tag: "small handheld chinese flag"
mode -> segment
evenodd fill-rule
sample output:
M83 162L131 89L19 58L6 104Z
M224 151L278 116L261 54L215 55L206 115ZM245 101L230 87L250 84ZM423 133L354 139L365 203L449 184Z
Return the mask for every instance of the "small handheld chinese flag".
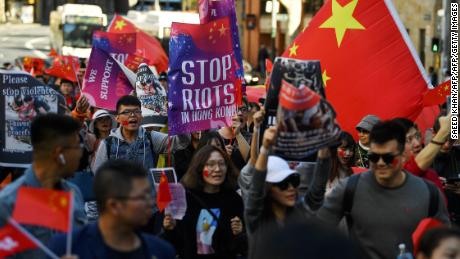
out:
M49 53L48 56L51 57L57 57L58 55L57 51L53 48L51 48Z
M431 89L424 95L423 99L423 103L425 107L429 106L438 105L442 104L446 102L446 97L450 95L451 93L451 80L449 80L445 82L432 89Z
M73 82L77 82L78 81L76 72L80 70L80 65L77 57L71 56L56 56L53 61L53 63L51 67L45 70L45 73L49 75L65 79Z
M169 185L168 180L164 172L162 172L158 189L157 200L157 207L159 208L160 212L164 210L169 204L172 200L172 198Z
M65 232L69 231L70 225L70 220L72 205L71 192L58 191L40 188L22 187L18 191L16 203L13 213L13 219L22 224L26 224L37 225Z
M0 229L0 259L14 254L19 253L25 250L37 248L38 247L28 236L23 233L18 229L10 224L8 224L1 228Z

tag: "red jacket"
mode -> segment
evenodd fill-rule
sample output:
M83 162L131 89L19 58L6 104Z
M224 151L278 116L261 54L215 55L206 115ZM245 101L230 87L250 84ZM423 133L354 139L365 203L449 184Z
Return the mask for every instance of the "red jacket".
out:
M445 196L442 184L436 171L430 168L426 169L425 171L420 168L417 164L414 156L411 156L409 160L404 164L404 169L417 176L427 180L435 184L441 192L447 205L447 200Z

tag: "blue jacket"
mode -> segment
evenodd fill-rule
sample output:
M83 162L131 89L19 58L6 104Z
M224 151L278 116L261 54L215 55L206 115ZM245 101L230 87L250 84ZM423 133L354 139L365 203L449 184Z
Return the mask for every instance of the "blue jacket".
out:
M108 258L108 248L103 239L97 223L91 223L73 232L72 241L72 254L78 255L81 259L101 259ZM142 248L146 259L156 258L159 259L175 259L175 252L172 246L167 242L152 235L138 233L142 244ZM65 255L66 249L66 234L58 234L52 238L49 244L49 248L60 257L61 256Z
M25 171L24 175L5 187L0 193L0 227L6 224L8 217L12 216L16 200L18 189L23 186L42 188L41 184L38 180L32 168L30 167ZM74 191L74 203L73 224L76 228L86 223L87 219L84 210L84 204L82 195L77 186L63 179L61 179L60 185L64 191ZM58 233L51 229L43 227L27 225L23 225L24 228L29 231L32 235L45 244L49 241L53 234ZM15 255L11 258L35 258L33 259L45 258L45 254L39 249L33 249ZM32 211L31 211L31 213L37 213Z

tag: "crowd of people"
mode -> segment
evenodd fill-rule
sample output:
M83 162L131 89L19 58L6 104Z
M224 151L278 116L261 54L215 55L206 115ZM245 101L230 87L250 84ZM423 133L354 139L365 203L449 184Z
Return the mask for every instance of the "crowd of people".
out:
M37 79L57 89L66 99L67 115L49 113L35 117L31 124L32 164L28 169L1 168L0 182L8 178L13 178L0 192L0 226L6 223L14 208L19 188L25 186L74 192L72 255L66 254L66 235L45 227L23 226L61 258L355 258L390 259L407 252L418 259L460 258L460 167L460 145L450 138L450 115L443 112L433 123L433 137L422 142L423 134L414 122L404 118L383 119L369 113L356 126L356 132L341 132L337 142L318 151L313 162L287 161L271 153L279 132L276 126L263 128L265 112L261 104L249 103L244 99L231 126L169 137L164 129L143 127L141 103L135 95L122 96L117 102L115 112L91 107L86 97L80 94L78 85L69 81L50 78L45 75ZM157 193L149 168L174 167L178 180L185 189L187 208L184 216L180 221L157 207ZM424 218L434 218L442 225L425 232L420 239L413 240L412 235ZM12 258L46 258L42 250L34 249L16 255ZM168 91L166 73L159 76L163 88Z

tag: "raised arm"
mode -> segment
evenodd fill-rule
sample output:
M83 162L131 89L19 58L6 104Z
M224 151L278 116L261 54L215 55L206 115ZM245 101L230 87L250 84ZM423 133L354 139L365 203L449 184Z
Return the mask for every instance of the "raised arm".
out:
M324 148L318 151L318 156L317 161L315 165L313 176L313 180L310 186L303 199L304 205L307 205L307 208L313 211L318 210L321 206L323 202L325 194L326 186L331 169L331 165L330 152L328 148Z
M427 170L432 164L436 156L439 152L443 144L449 139L450 129L450 123L451 115L449 115L440 117L439 119L440 125L440 129L432 139L432 141L425 146L415 158L415 161L420 169L423 171Z
M246 199L244 199L245 203L245 220L249 235L253 233L257 230L257 225L260 221L264 207L264 202L266 193L265 190L265 183L267 168L268 155L268 151L271 147L275 141L276 135L276 127L271 127L265 131L264 136L263 142L259 156L258 156L254 170L252 173L253 177Z

